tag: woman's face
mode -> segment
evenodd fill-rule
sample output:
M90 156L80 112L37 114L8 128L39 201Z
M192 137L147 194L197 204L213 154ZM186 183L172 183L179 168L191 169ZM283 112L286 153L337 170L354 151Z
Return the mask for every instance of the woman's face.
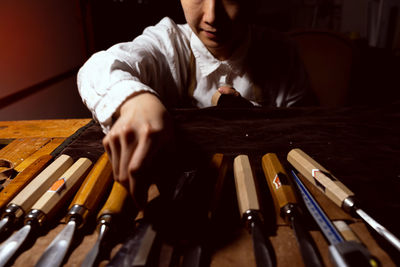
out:
M224 60L228 58L236 47L240 39L246 30L246 22L243 20L242 11L243 0L181 0L182 5L187 23L211 53L217 58L221 60Z

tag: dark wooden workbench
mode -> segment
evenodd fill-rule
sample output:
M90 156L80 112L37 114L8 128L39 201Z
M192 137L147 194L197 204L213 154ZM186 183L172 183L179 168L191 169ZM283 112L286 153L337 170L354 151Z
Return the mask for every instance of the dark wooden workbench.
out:
M275 218L270 197L261 172L260 158L266 153L274 151L287 168L286 155L293 148L301 148L328 169L354 192L367 212L396 235L400 236L400 161L400 102L382 107L362 107L334 109L304 109L300 108L286 109L222 110L213 108L200 110L181 110L172 112L176 125L176 133L178 142L178 158L182 160L182 164L192 168L205 157L217 152L233 157L238 154L249 154L262 190L266 195L262 200L264 215L277 260L277 266L302 265L294 234L290 227L280 220ZM89 122L89 119L72 120L0 122L0 139L3 147L0 151L0 156L15 162L19 172L32 162L33 158L41 153L47 153L64 139ZM234 194L227 192L224 197L226 206L225 211L232 213L227 219L234 220L231 227L226 227L223 240L215 239L217 249L212 258L211 266L255 266L250 236L239 224ZM351 227L370 250L381 262L382 266L395 266L400 264L399 254L395 250L360 221L345 214L322 195L314 190L314 194L332 219L346 219ZM12 266L33 266L47 246L65 225L57 221L51 223L42 235L23 250L21 254L13 260ZM97 239L94 221L80 233L80 238L74 242L73 248L64 266L78 266ZM115 236L110 250L103 255L104 260L101 265L105 265L120 247L125 233L132 232L128 229ZM311 233L320 249L323 258L327 266L331 266L328 254L326 241L318 231L312 229ZM226 187L230 191L234 190L232 179L228 179ZM101 136L99 125L94 125L94 130ZM43 146L50 141L55 142L53 147ZM132 219L128 209L127 218ZM124 227L129 227L125 222Z

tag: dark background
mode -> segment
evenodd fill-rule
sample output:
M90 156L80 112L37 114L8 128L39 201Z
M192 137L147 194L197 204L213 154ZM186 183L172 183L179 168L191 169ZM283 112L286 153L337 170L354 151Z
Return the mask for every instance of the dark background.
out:
M0 33L2 37L0 44L0 120L67 118L91 117L91 115L81 102L76 85L76 71L94 52L105 49L118 42L129 41L142 32L147 25L153 25L165 16L169 16L178 23L185 23L179 0L42 0L33 2L28 0L15 1L5 0L0 2ZM326 30L338 32L350 38L356 47L355 60L352 70L349 105L382 105L399 99L400 73L399 53L400 49L400 37L399 0L282 0L278 1L264 0L256 0L257 12L253 18L254 22L278 31L287 32L300 29ZM391 3L395 6L387 12L383 19L388 23L378 43L371 43L369 6L379 5L381 1Z

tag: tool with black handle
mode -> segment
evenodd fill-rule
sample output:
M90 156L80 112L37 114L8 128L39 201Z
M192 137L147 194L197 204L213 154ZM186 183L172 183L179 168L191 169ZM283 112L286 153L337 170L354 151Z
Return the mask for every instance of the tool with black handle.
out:
M82 227L88 218L97 206L102 198L103 194L107 190L112 178L112 166L105 152L98 160L84 181L70 205L67 217L68 222L65 228L61 231L47 248L44 253L36 264L36 266L41 267L47 266L52 267L61 266L75 233L76 229Z
M273 153L268 153L262 157L262 167L272 196L276 211L284 220L290 224L294 231L296 236L304 263L307 266L323 266L323 263L314 243L305 226L298 211L297 200L291 185L287 174L276 155Z
M263 231L263 225L262 220L255 182L249 159L247 155L239 155L234 160L234 174L237 197L240 213L243 219L246 223L246 225L252 236L256 263L258 267L273 266L274 261L272 256L273 252L268 247Z
M349 189L327 170L308 155L300 149L297 148L290 151L287 156L288 161L308 180L313 184L337 205L347 212L353 215L357 215L360 217L377 232L393 245L396 249L400 251L400 240L384 227L377 222L361 209L358 207L354 198L354 193Z
M333 263L338 267L348 267L369 266L376 267L378 265L365 246L364 246L358 242L352 241L346 241L335 227L310 193L292 169L292 174L298 188L304 201L305 205L325 236L329 243L329 250Z
M72 195L75 191L76 187L82 180L86 172L92 164L90 160L86 158L80 158L56 181L53 184L35 203L30 211L25 217L25 224L22 228L7 239L0 247L0 266L4 266L26 240L29 234L38 229L44 224L44 222L54 215L60 206L62 206Z

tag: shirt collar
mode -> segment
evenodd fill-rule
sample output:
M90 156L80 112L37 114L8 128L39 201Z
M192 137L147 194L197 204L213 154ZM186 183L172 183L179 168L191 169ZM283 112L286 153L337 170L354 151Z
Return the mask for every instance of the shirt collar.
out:
M191 37L190 43L193 54L200 69L201 74L203 77L207 76L215 71L222 65L226 66L233 72L239 74L243 73L244 69L243 70L244 61L246 57L250 42L250 31L248 31L245 41L240 47L236 49L230 59L222 61L219 60L212 55L204 45L195 33L192 32Z

